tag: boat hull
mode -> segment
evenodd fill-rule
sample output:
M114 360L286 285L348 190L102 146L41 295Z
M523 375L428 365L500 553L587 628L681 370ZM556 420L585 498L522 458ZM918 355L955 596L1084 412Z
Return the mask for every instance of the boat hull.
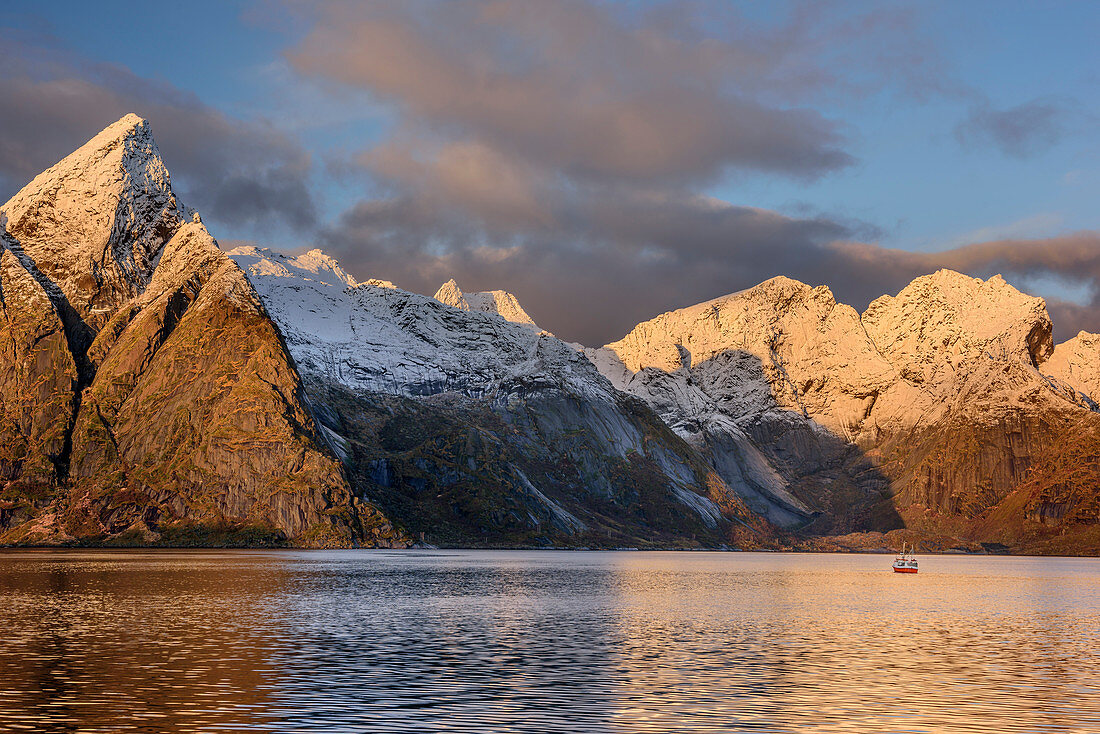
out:
M898 567L894 566L892 570L896 573L907 573L916 574L919 570L916 568Z

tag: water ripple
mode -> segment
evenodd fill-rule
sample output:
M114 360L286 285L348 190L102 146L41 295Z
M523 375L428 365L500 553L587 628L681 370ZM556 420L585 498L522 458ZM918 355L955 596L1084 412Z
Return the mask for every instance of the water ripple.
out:
M1100 560L926 557L919 576L894 576L885 556L676 553L463 552L179 552L41 551L0 553L0 613L6 632L0 651L0 731L74 732L245 731L310 732L1099 732L1100 724Z

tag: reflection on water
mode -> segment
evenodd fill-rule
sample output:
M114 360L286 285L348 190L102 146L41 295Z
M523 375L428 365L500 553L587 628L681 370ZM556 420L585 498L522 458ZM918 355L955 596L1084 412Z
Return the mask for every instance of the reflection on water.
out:
M1100 732L1100 560L924 557L918 576L892 574L887 556L670 553L467 552L187 552L27 551L0 553L0 732L228 731L709 732Z

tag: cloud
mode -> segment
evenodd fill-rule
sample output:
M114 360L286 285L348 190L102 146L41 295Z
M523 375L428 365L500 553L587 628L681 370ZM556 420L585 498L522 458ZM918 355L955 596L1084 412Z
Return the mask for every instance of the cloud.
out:
M851 230L829 220L793 219L768 211L734 206L702 197L645 196L632 191L598 192L557 200L549 210L550 224L534 220L520 229L512 221L472 222L463 211L439 208L418 193L407 197L363 202L322 233L321 246L363 277L385 277L413 291L430 293L452 276L467 290L506 288L517 293L530 313L562 337L593 344L608 342L655 313L742 288L774 275L813 271L811 260L828 255L822 246Z
M1081 330L1097 331L1100 327L1100 232L1084 231L1049 238L1007 239L975 243L940 252L920 253L884 248L869 244L833 243L828 246L835 256L831 267L823 270L823 282L836 285L837 294L861 306L880 293L895 293L914 277L945 267L985 279L999 273L1019 288L1045 298L1055 326L1055 337L1060 340L1071 337Z
M991 240L1018 240L1034 237L1060 229L1064 222L1064 217L1058 212L1041 212L1030 216L1007 223L982 227L953 238L949 243L949 247L957 247L976 242Z
M645 15L590 2L520 3L487 1L426 3L355 2L326 4L311 31L289 55L290 64L305 74L369 91L402 111L404 130L470 140L577 180L600 182L630 180L642 183L712 181L729 170L750 170L812 178L850 165L854 158L844 150L840 126L807 106L762 102L759 77L768 75L777 87L806 89L821 78L799 59L791 25L753 42L733 43L722 33L735 25L735 19L686 5L678 20L667 13ZM718 25L703 29L707 19ZM792 71L779 71L789 61Z
M361 278L385 277L412 291L430 293L452 276L468 291L504 288L515 292L538 323L567 339L595 346L621 337L637 323L663 312L740 290L777 275L788 275L813 285L829 285L838 299L861 310L875 297L900 291L914 278L945 267L987 278L999 272L1020 288L1046 297L1060 340L1082 329L1097 330L1100 318L1100 233L1085 232L1044 239L988 241L935 253L905 251L852 240L850 236L869 232L824 218L801 219L698 197L664 199L579 197L553 212L554 224L520 229L499 222L495 229L473 223L459 212L438 209L416 194L407 198L365 201L346 213L339 223L322 231L321 244Z
M1007 155L1018 158L1025 158L1053 147L1068 132L1073 113L1067 104L1052 99L1037 99L1004 109L997 109L986 100L973 105L968 115L955 129L956 138L962 145L979 144L992 144Z
M881 11L844 15L801 4L783 21L762 28L719 3L644 6L591 3L418 2L297 5L314 26L286 56L292 69L322 83L303 97L353 88L383 108L395 126L380 142L340 162L367 178L373 193L328 224L320 224L308 182L312 159L293 138L269 122L236 120L167 83L145 80L125 68L92 62L39 37L0 33L0 93L8 104L0 120L0 183L11 192L127 111L148 117L184 201L254 237L273 225L313 233L359 277L386 277L409 289L429 293L452 276L468 291L505 287L517 293L535 319L564 338L600 345L658 313L745 288L778 274L831 286L839 299L861 308L882 293L897 292L914 277L945 266L985 277L1001 271L1017 285L1043 288L1061 336L1100 325L1100 235L1088 232L1047 239L1024 239L1048 224L1041 219L973 233L945 252L915 253L867 244L881 234L868 224L809 214L787 215L717 200L704 193L713 182L753 172L811 180L852 164L843 126L813 109L817 104L873 91L899 75L913 94L944 93L934 56L910 40L908 16ZM1053 143L1068 124L1060 103L1038 100L1006 111L979 104L958 132L960 139L989 141L1022 155Z
M391 134L354 159L376 187L377 197L361 201L321 233L321 243L361 277L386 277L411 290L430 293L452 276L467 290L505 288L516 292L536 321L563 337L589 344L605 343L659 312L736 291L780 274L832 287L839 299L861 308L882 293L898 291L914 277L947 266L982 275L997 265L1022 280L1042 273L1080 275L1043 257L1044 247L1061 251L1069 240L1049 240L1042 246L1014 239L934 253L914 253L857 242L878 237L875 227L822 216L790 216L716 200L703 194L712 183L751 173L813 179L853 164L842 125L814 110L815 105L860 97L887 87L917 96L936 94L971 100L974 92L950 81L933 52L914 39L912 17L904 12L833 12L805 3L771 26L744 18L730 3L633 5L586 2L524 3L483 0L430 3L327 3L313 10L311 30L286 54L290 67L333 88L365 92L394 111ZM985 136L1014 150L1031 150L1060 129L1060 107L1038 100L1008 112L979 107L960 136ZM989 239L1028 233L1041 223L1029 220L1017 228L983 233ZM1078 304L1074 324L1099 313L1093 305ZM1070 299L1051 301L1068 315Z
M119 66L91 62L56 46L50 39L11 31L0 31L0 96L6 103L0 120L0 198L6 199L35 175L58 161L100 130L130 111L151 120L154 134L182 198L212 220L266 231L277 223L302 231L317 225L316 206L306 183L312 160L296 142L265 122L235 120L201 102L197 97L164 83L146 80Z

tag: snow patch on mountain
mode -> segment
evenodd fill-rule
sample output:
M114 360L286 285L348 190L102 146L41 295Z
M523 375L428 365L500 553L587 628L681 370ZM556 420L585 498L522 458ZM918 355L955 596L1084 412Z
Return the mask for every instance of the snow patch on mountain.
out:
M583 356L554 337L483 311L462 311L431 298L402 290L385 281L354 282L331 258L316 250L294 258L256 247L239 247L228 253L249 276L286 338L291 351L302 370L358 390L419 397L453 390L476 398L493 394L503 382L557 383L576 393L613 401L614 389Z
M522 307L516 297L511 293L501 290L471 293L463 293L455 280L451 279L440 287L434 297L437 301L461 310L466 311L495 314L510 322L526 326L536 331L540 329Z

